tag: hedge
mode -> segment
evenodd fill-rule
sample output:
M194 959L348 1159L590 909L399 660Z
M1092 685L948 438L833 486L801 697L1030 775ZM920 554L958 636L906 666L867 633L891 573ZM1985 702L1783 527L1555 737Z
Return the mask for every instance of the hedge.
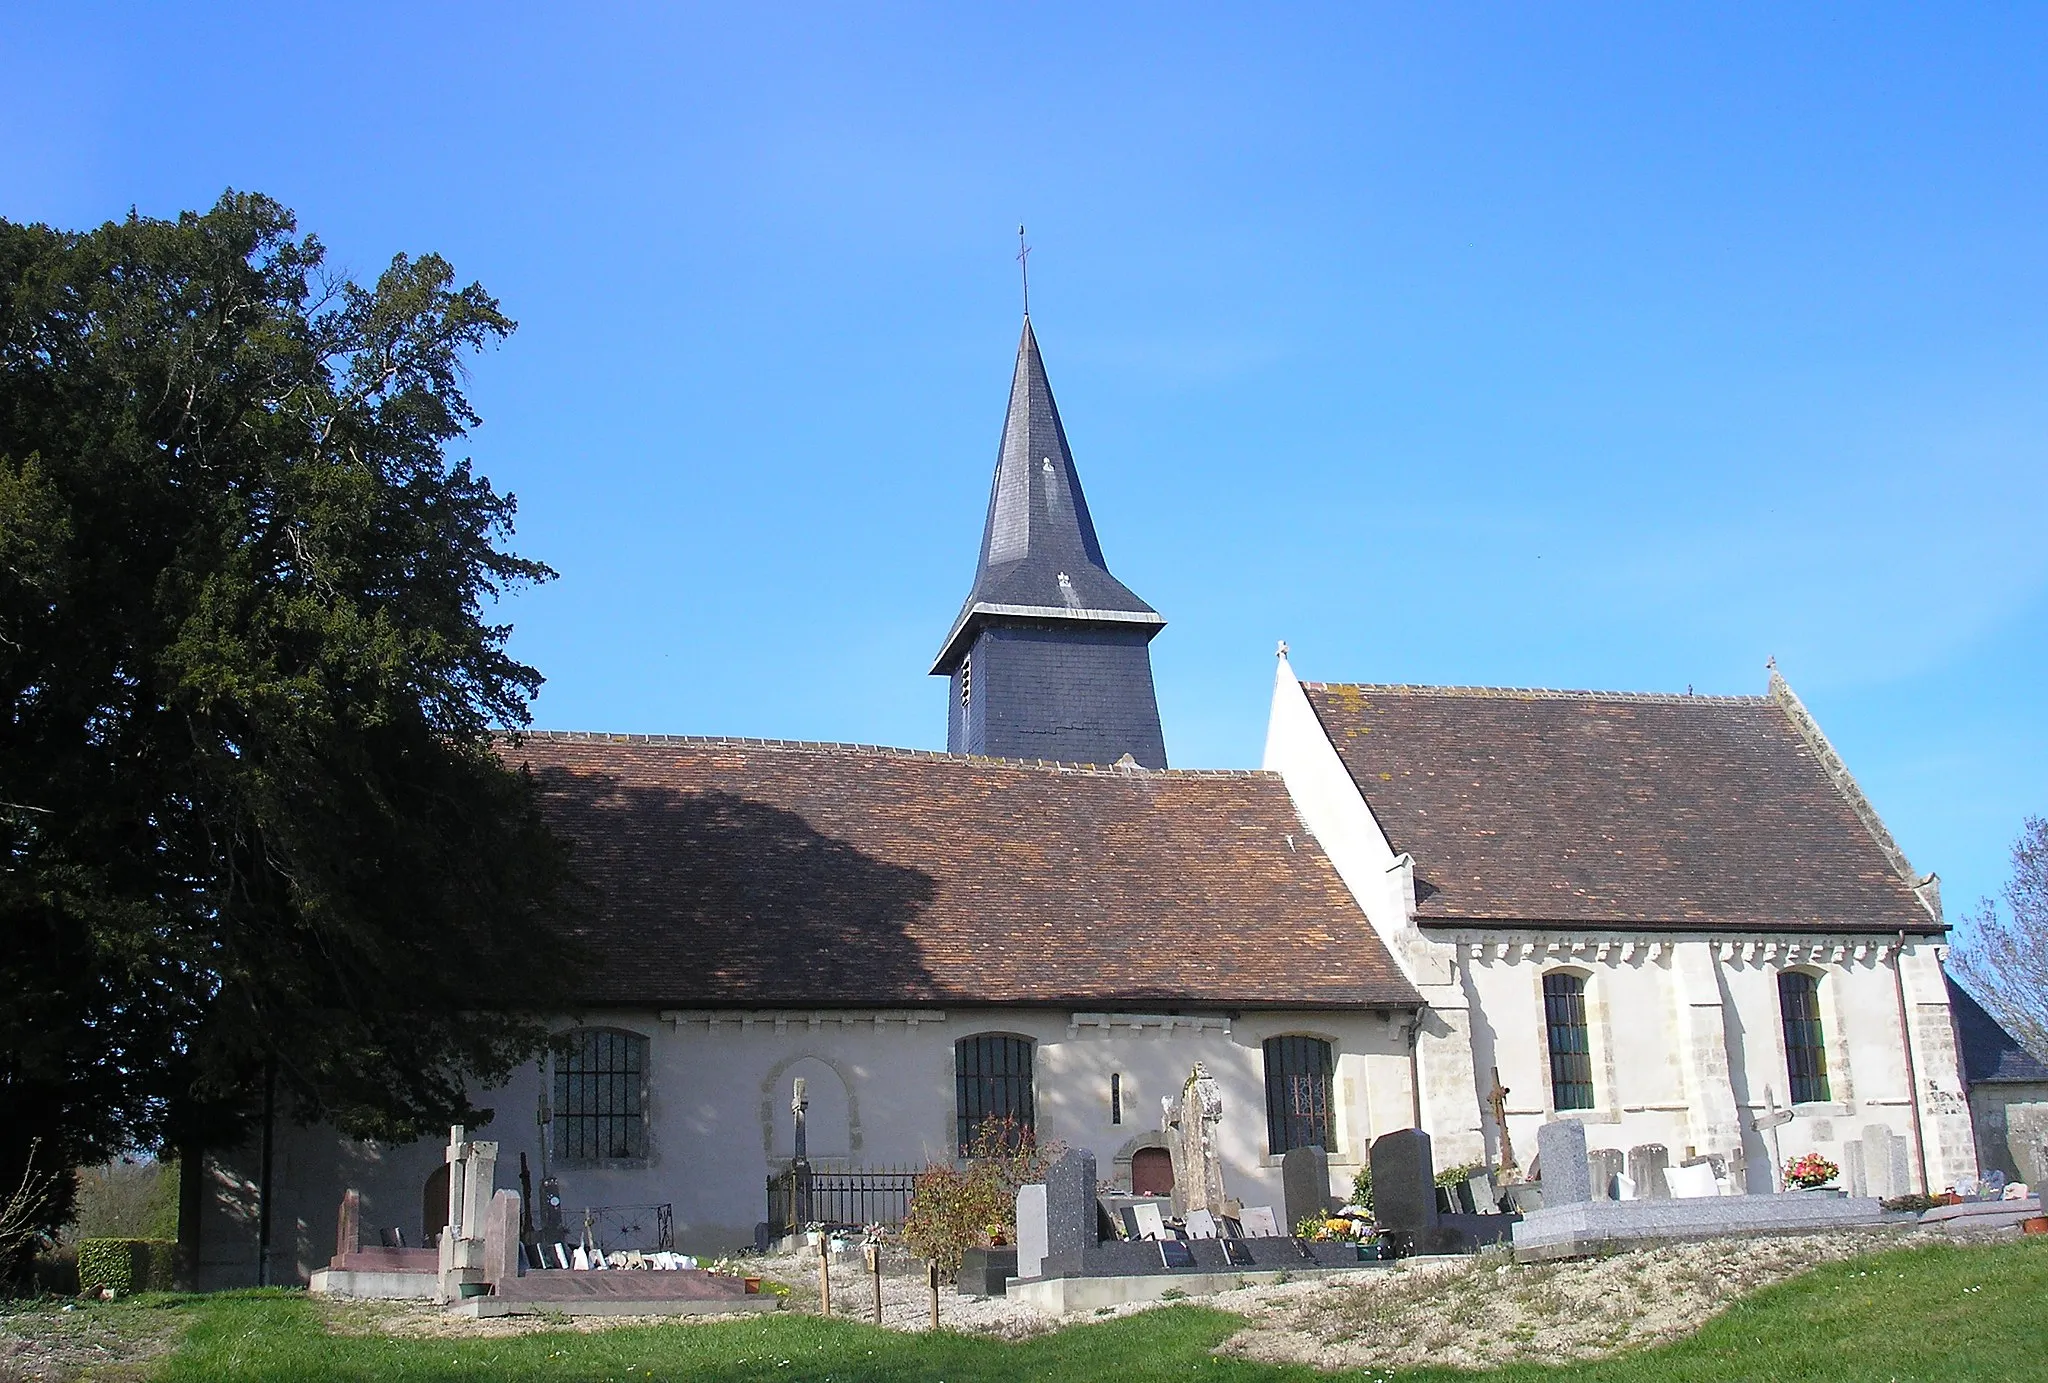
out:
M85 1238L77 1246L79 1295L96 1298L108 1289L117 1295L173 1289L178 1245L174 1240L121 1238Z

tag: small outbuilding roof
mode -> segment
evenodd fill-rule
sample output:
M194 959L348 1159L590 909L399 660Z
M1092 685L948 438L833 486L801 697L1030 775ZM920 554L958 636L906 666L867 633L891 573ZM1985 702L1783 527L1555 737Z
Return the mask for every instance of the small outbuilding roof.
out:
M1113 1009L1412 1008L1420 1004L1273 774L1100 769L857 746L696 738L534 733L505 744L504 757L535 772L550 822L575 845L578 870L598 895L585 935L600 961L589 1002L620 1006L865 1008L955 1004L1050 1005Z
M1973 997L1952 979L1947 980L1951 1010L1959 1044L1965 1084L1972 1086L1982 1083L2048 1083L2048 1065L2029 1051Z
M1774 673L1769 696L1741 697L1304 683L1310 704L1395 851L1413 855L1419 923L1848 932L1939 932L1942 926L1918 897L1906 862L1797 700Z

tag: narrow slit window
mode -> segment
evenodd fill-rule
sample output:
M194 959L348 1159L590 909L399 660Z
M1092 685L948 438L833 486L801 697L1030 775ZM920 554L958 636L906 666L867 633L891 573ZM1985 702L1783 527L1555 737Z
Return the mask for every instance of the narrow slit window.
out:
M1585 1001L1585 978L1559 971L1544 976L1543 984L1554 1109L1561 1110L1590 1109L1595 1105L1590 1044Z
M1111 1124L1117 1125L1122 1123L1122 1086L1120 1073L1112 1073L1110 1084Z
M1806 973L1787 971L1779 975L1782 1021L1786 1048L1791 1101L1795 1104L1827 1102L1831 1099L1817 979Z

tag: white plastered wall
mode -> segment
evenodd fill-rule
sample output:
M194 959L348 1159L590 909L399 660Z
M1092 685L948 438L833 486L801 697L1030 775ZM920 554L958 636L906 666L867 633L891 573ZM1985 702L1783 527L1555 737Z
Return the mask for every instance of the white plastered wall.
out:
M1486 1155L1474 1058L1474 1018L1454 947L1424 934L1415 926L1413 861L1395 852L1330 741L1283 652L1278 661L1263 767L1281 774L1302 821L1314 835L1380 939L1427 1003L1415 1039L1421 1089L1421 1125L1431 1136L1435 1161L1441 1166L1479 1160Z
M864 1010L734 1014L627 1012L589 1021L647 1036L648 1157L637 1165L557 1167L572 1230L579 1207L672 1204L676 1240L682 1251L716 1253L753 1242L754 1224L765 1216L765 1178L788 1163L790 1081L804 1073L816 1116L834 1111L819 1140L848 1150L824 1164L909 1168L952 1157L955 1132L954 1043L976 1033L1007 1032L1032 1039L1039 1135L1093 1151L1104 1183L1113 1181L1135 1148L1157 1142L1162 1097L1176 1097L1194 1062L1203 1061L1222 1088L1226 1191L1247 1204L1282 1206L1279 1160L1268 1148L1262 1042L1269 1037L1300 1033L1331 1041L1337 1146L1332 1155L1331 1193L1343 1196L1372 1137L1412 1123L1405 1013L1311 1011L1189 1015L1083 1013L1066 1010L947 1009L894 1014ZM280 1127L274 1167L273 1280L300 1283L332 1253L336 1210L344 1188L360 1190L365 1240L396 1224L417 1244L426 1179L441 1162L442 1139L390 1148L343 1139L329 1130ZM251 1149L215 1159L218 1185L201 1243L209 1286L255 1280L255 1155ZM481 1099L497 1116L470 1135L499 1141L499 1186L516 1188L522 1151L538 1183L540 1072L532 1066ZM1120 1077L1122 1121L1111 1122L1111 1073Z

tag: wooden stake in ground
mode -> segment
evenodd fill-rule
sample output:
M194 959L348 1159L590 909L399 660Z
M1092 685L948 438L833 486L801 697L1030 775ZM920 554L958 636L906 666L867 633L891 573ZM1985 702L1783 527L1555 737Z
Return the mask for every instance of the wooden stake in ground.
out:
M866 1265L873 1282L874 1321L879 1327L883 1322L883 1293L879 1249L877 1245L870 1243L864 1249Z
M832 1313L831 1292L829 1273L829 1236L821 1233L818 1243L821 1310L823 1316L830 1317Z
M935 1331L940 1328L940 1293L939 1286L940 1280L939 1267L935 1259L928 1262L928 1278L930 1305L930 1328Z

